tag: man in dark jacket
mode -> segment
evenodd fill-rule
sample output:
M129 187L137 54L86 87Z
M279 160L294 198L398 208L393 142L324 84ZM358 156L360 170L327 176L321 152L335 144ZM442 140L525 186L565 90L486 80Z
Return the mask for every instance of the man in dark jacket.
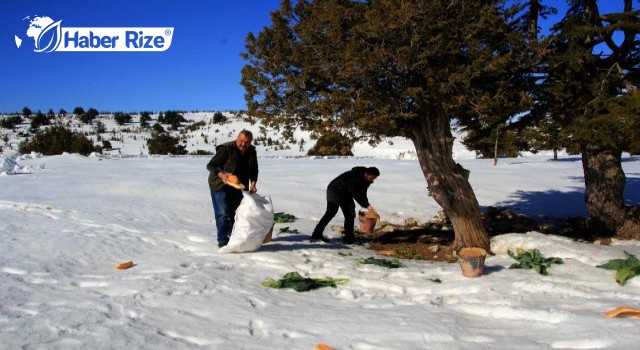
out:
M236 140L219 145L216 149L216 153L206 166L209 171L208 179L216 222L218 246L223 247L228 243L234 223L235 213L243 197L241 188L247 189L251 192L256 192L256 184L258 176L258 165L255 147L251 145L253 136L250 131L242 130ZM232 175L236 175L240 184L234 183Z
M354 242L354 230L355 208L354 200L361 206L374 213L376 212L375 208L368 202L367 193L368 188L380 174L379 170L374 167L354 167L352 170L345 172L330 182L327 188L327 206L326 211L314 230L311 239L312 242L319 240L326 242L330 241L323 236L323 231L331 220L336 214L339 208L341 209L345 218L344 225L344 242L350 244Z

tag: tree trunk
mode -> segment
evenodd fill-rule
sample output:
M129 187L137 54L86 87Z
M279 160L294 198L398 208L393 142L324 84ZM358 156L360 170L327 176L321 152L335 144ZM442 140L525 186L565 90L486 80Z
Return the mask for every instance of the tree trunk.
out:
M496 138L494 148L494 159L493 166L495 166L497 165L498 155L498 145L499 137L500 133L498 132L496 136Z
M582 145L582 161L585 178L585 198L588 210L596 227L606 234L611 234L621 238L632 239L640 239L640 210L636 207L625 206L623 195L626 179L621 163L621 150L608 149L594 145Z
M489 251L490 247L488 236L482 223L479 205L472 188L468 180L469 172L453 160L452 153L453 139L449 123L449 118L438 116L425 117L419 118L417 127L412 132L412 138L423 173L427 181L432 196L442 208L452 223L455 236L452 248L456 251L464 247L479 247Z

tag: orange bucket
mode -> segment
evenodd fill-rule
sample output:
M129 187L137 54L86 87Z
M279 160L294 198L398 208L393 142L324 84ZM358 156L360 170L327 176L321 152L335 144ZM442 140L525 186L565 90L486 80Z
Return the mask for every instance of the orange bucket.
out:
M487 255L487 251L481 248L462 248L458 253L458 261L460 265L462 270L462 274L466 277L478 277L482 275L484 271L484 262Z
M372 233L374 229L376 224L380 217L377 213L365 212L359 212L359 230L363 232L368 234Z

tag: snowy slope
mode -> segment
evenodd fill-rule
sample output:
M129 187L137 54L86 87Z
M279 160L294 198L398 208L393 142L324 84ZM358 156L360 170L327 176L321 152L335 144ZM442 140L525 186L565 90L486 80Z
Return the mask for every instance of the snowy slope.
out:
M213 123L213 112L190 112L182 114L187 121L178 130L170 130L168 124L163 124L164 129L174 137L179 137L188 152L203 151L214 152L216 145L235 139L239 131L246 129L252 131L256 139L261 138L270 139L275 143L270 146L257 142L256 147L261 157L295 157L306 156L307 152L316 142L309 137L309 132L297 130L294 135L297 142L293 144L282 141L278 131L264 127L257 121L249 122L244 116L229 112L222 113L229 120L224 123ZM113 147L113 150L104 153L117 156L132 156L149 155L146 143L151 136L151 128L140 128L139 114L132 114L132 122L124 125L118 125L109 113L98 117L90 124L84 124L74 116L58 117L51 122L62 123L77 132L82 132L97 145L101 145L103 140L109 141ZM415 150L411 141L397 136L385 140L374 148L364 142L357 142L353 148L354 156L399 159L415 159ZM19 145L25 138L17 135L21 132L26 133L30 124L26 121L12 130L0 128L0 146L4 146L5 153L17 150ZM456 142L454 149L454 157L458 159L475 158L475 153L465 149L461 143ZM158 121L158 114L151 114L150 126ZM105 132L98 133L98 123L104 125ZM205 124L189 130L189 126L198 123ZM304 140L303 146L299 144L300 140ZM9 116L0 114L0 118ZM9 142L3 142L6 137Z

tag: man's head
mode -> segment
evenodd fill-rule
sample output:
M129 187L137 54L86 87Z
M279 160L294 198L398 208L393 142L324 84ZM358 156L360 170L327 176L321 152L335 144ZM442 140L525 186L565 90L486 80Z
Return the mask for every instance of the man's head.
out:
M239 134L237 138L235 143L239 150L243 153L251 146L251 141L252 143L253 136L251 132L247 130L242 130Z
M370 167L366 169L364 173L365 180L370 183L374 183L374 180L380 175L380 171L375 167Z

